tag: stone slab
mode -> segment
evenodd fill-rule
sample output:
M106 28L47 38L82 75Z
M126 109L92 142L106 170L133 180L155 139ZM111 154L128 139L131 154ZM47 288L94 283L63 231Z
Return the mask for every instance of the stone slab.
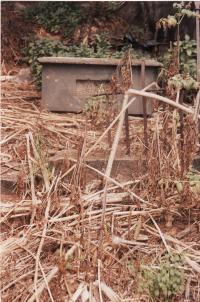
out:
M121 60L115 59L82 58L60 57L44 57L39 59L39 62L43 64L42 81L42 106L50 111L65 112L82 112L87 101L92 97L105 93L104 87L106 83L109 83L120 61ZM146 67L145 76L145 86L156 80L159 69L161 64L153 60L145 60ZM142 89L141 82L141 65L143 61L139 60L132 60L133 88ZM143 115L142 97L137 97L136 101L129 107L129 114L134 115ZM151 102L147 102L147 113L149 116L152 112L152 107ZM121 103L124 95L116 95L118 102Z
M120 180L127 181L133 178L138 177L141 173L145 173L145 169L144 160L140 161L125 155L125 156L118 154L113 162L113 166L111 172L111 177L112 177L120 181ZM63 173L67 171L74 163L78 159L78 154L75 149L74 151L70 150L70 152L65 152L61 151L54 156L50 157L49 160L50 164L55 167L58 173L61 171ZM108 160L108 156L100 152L96 152L96 154L88 155L85 159L85 164L86 164L98 170L103 173L105 172ZM89 168L85 167L84 172L85 178L87 183L94 179L103 179L103 176L94 171ZM65 171L61 169L64 167ZM72 175L67 176L70 178Z

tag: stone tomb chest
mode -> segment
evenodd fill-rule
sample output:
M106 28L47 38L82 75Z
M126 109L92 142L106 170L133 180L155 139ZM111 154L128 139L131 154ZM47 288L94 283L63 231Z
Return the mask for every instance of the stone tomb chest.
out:
M105 84L109 82L118 65L121 60L115 59L85 58L61 57L43 57L38 60L43 65L42 80L42 106L50 111L65 112L79 112L83 110L85 104L89 98L106 92L104 91ZM145 86L156 80L161 64L153 60L145 60ZM141 89L141 67L142 61L138 60L132 61L132 68L134 88ZM141 97L137 97L137 100L129 107L129 114L140 115L143 113L142 101ZM147 102L147 113L151 115L151 103ZM122 100L123 96L117 95L116 98Z

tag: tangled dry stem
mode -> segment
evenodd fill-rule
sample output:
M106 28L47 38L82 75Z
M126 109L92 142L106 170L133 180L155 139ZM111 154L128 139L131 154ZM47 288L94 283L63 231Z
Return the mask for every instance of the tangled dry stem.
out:
M85 132L84 118L66 114L60 115L43 111L31 103L25 101L26 95L35 94L30 86L16 95L14 91L19 91L19 86L7 82L3 88L6 94L2 103L2 166L6 168L1 173L15 169L23 169L26 181L18 184L18 194L15 201L1 201L1 227L2 231L1 254L2 259L1 270L2 283L1 294L4 301L98 301L149 301L148 293L138 293L138 276L143 265L151 267L157 264L165 253L182 253L184 257L184 271L191 281L186 291L189 301L199 301L198 276L200 269L199 236L198 228L199 212L199 195L191 192L187 177L187 173L196 150L196 128L191 109L186 110L190 114L185 116L184 143L185 148L181 150L181 145L177 119L178 110L157 111L149 122L151 126L148 133L150 144L148 155L148 169L145 174L139 171L138 176L123 183L110 174L117 147L123 147L123 139L119 135L122 129L123 115L129 104L124 103L123 109L103 133L89 129ZM105 136L109 130L115 131L114 124L120 119L106 173L85 163L85 158L90 152L108 148ZM130 125L132 138L131 155L144 154L142 120L134 119ZM49 157L62 149L79 149L80 156L75 163L68 160L59 169L50 166ZM101 176L101 183L84 180L84 172L88 167ZM181 193L177 191L174 184L178 180L187 184ZM135 275L129 269L130 260L134 263ZM133 93L150 97L149 93L134 91ZM176 299L183 301L185 292ZM102 180L106 180L106 185L102 190ZM41 139L45 142L46 148L39 143ZM99 255L99 241L101 237L101 247ZM185 166L181 171L183 161Z

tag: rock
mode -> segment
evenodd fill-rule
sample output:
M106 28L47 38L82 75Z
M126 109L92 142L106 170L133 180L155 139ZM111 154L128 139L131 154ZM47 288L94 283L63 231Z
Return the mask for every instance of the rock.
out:
M28 67L29 68L24 68L20 69L19 73L15 76L15 81L18 83L28 83L32 81L33 80L32 77L30 68Z
M193 164L193 168L198 171L200 172L200 157L198 157L194 159Z
M13 171L9 171L11 172L2 175L1 178L0 184L1 194L6 194L4 195L10 194L14 194L17 185L19 172Z

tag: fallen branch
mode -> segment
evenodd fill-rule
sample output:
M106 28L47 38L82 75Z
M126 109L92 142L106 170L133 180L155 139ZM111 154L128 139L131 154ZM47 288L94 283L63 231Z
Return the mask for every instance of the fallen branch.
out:
M147 92L134 89L130 89L126 92L129 94L131 94L139 96L144 96L153 100L158 100L172 106L181 110L187 113L193 114L194 116L194 110L191 108L187 107L165 97L152 93ZM200 114L199 115L198 113L197 118L200 119Z

